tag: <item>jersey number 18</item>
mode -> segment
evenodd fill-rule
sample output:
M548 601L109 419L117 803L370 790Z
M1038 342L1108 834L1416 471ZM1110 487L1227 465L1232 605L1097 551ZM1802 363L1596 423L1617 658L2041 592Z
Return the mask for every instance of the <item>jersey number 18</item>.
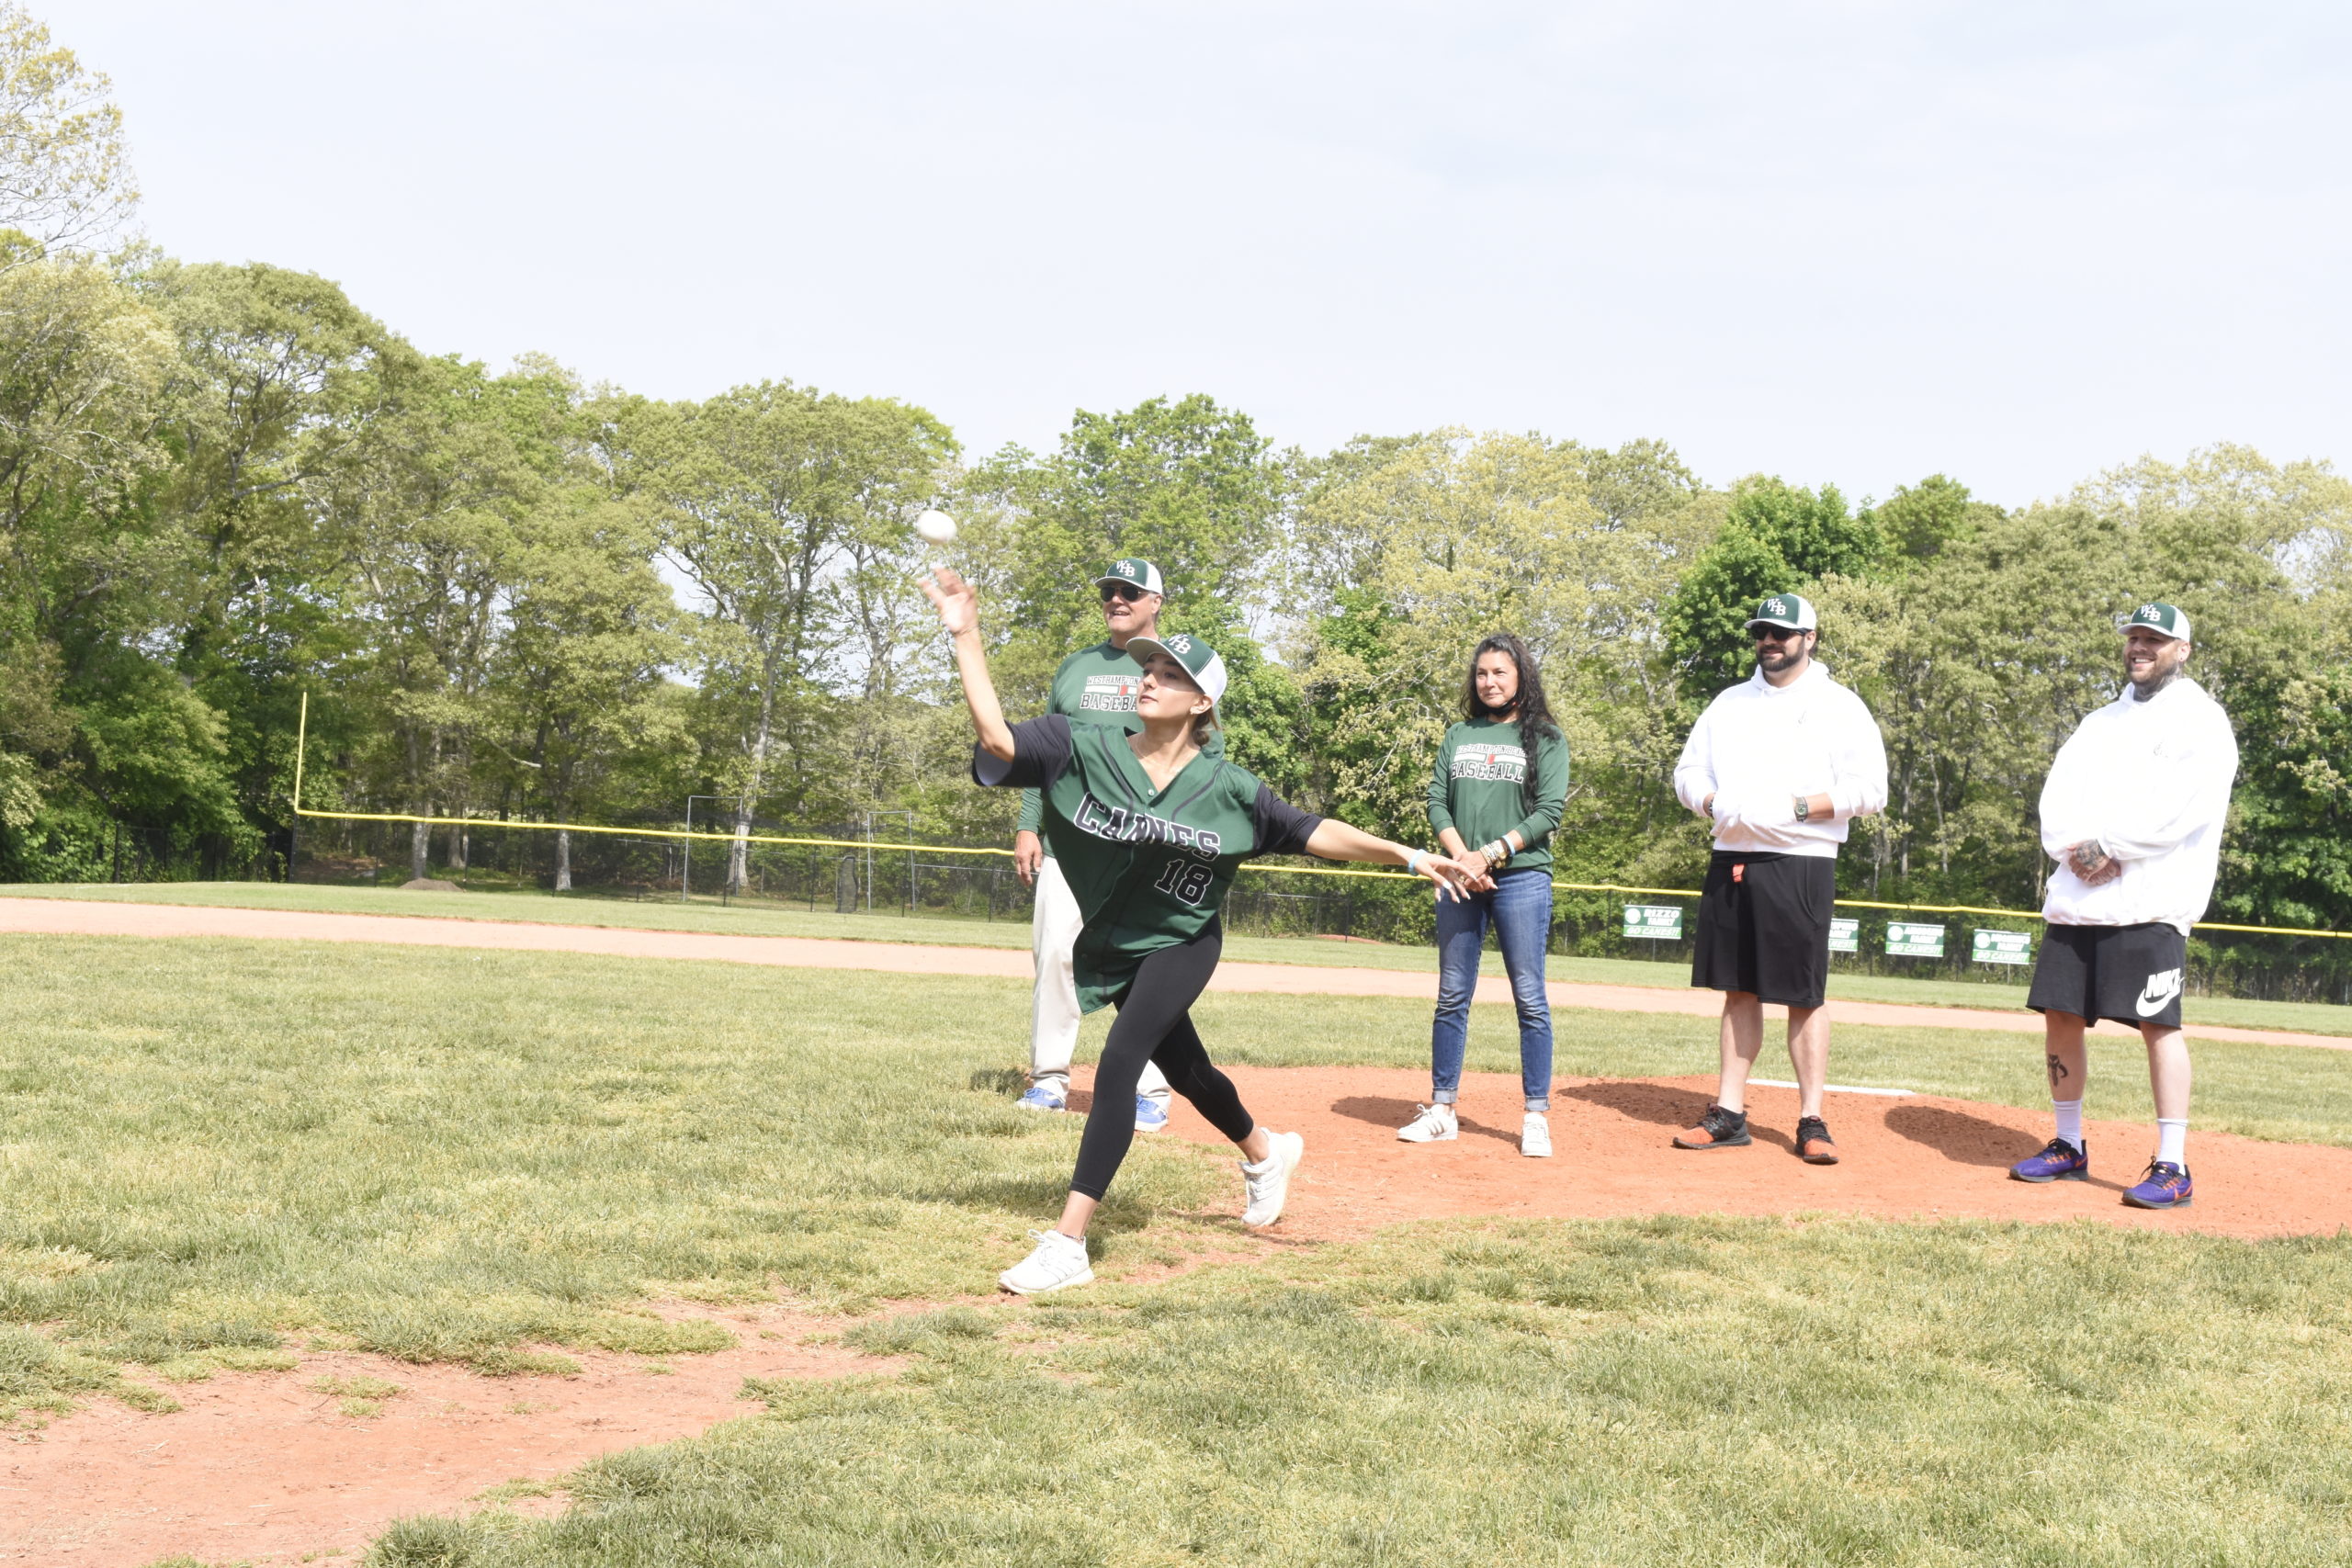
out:
M1213 874L1212 866L1196 862L1181 859L1170 859L1155 885L1158 890L1170 894L1191 905L1197 906L1205 895Z

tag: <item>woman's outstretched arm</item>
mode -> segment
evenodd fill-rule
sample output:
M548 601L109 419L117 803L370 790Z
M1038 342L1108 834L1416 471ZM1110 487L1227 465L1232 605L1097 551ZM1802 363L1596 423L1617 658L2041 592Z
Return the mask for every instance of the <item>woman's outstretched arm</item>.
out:
M980 746L995 758L1009 761L1014 757L1014 740L992 682L978 626L977 597L973 588L950 569L942 566L920 585L937 609L953 643L964 693Z
M1464 867L1442 857L1373 836L1337 819L1326 817L1317 824L1305 844L1306 853L1321 858L1401 865L1419 875L1427 877L1451 897L1460 898L1465 890L1475 890L1475 878Z

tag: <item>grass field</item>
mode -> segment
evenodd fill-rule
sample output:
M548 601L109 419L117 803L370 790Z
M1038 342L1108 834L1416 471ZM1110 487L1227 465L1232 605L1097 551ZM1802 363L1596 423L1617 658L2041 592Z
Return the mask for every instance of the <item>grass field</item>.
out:
M1073 1300L867 1319L854 1341L914 1358L905 1375L761 1389L769 1413L586 1468L561 1518L406 1521L377 1545L383 1564L1550 1562L2109 1563L2352 1562L2352 1239L2259 1244L2084 1228L1683 1220L1429 1224L1147 1287L1114 1283L1135 1263L1182 1259L1230 1237L1231 1167L1216 1150L1142 1143L1102 1216L1105 1284ZM153 1404L206 1365L269 1366L291 1343L359 1347L503 1371L541 1363L532 1344L689 1353L710 1338L633 1310L655 1296L794 1298L841 1311L978 1293L1057 1205L1078 1128L1012 1110L1001 1076L1025 1035L1025 984L588 957L319 944L0 936L0 1401L28 1409L110 1391ZM1222 1059L1263 1064L1425 1064L1427 1007L1385 998L1209 997L1199 1021ZM2200 1048L2198 1126L2352 1145L2352 1076L2335 1052L2210 1044ZM1850 1028L1839 1032L1839 1077L2039 1106L2038 1055L2013 1035ZM1690 1073L1713 1061L1706 1020L1573 1012L1559 1019L1563 1073ZM2097 1115L2147 1115L2137 1043L2098 1043ZM1474 1021L1473 1068L1514 1065L1507 1010Z
M403 1521L378 1544L381 1564L589 1568L797 1563L1792 1564L2271 1564L2345 1562L2352 1454L2340 1438L2352 1401L2351 1249L2339 1243L2260 1247L2108 1231L1662 1220L1654 1222L1418 1227L1306 1259L1003 1314L953 1310L890 1326L871 1342L922 1358L904 1378L763 1388L769 1412L691 1440L594 1462L575 1478L571 1511L559 1520Z
M253 883L128 885L0 885L0 897L65 897L95 900L560 923L666 931L971 945L1025 950L1030 945L1027 922L915 918L902 915L811 913L795 908L697 899L694 903L533 892L407 893L393 889ZM1435 953L1430 948L1303 938L1233 937L1227 942L1226 957L1238 961L1436 972ZM1883 976L1832 975L1828 994L1844 999L1955 1007L2022 1008L2024 976L2012 984ZM2352 1036L2352 1007L2190 996L2183 1004L2189 1021L2236 1027L2288 1030ZM1685 988L1690 978L1686 962L1553 956L1547 963L1547 977L1565 981ZM1490 942L1482 969L1498 976L1502 965Z

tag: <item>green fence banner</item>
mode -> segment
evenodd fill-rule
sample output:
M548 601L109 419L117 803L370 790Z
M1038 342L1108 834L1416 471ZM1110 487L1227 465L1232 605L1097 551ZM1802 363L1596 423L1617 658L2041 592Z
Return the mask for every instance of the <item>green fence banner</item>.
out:
M1833 918L1829 923L1828 951L1835 953L1859 953L1860 949L1860 919L1850 918Z
M1973 929L1972 934L1972 958L1973 963L2002 964L2023 965L2031 963L2031 936L2030 932L1997 930Z
M1683 908L1679 907L1625 905L1623 908L1623 936L1628 939L1679 941L1682 938Z
M1939 924L1934 925L1890 921L1886 931L1885 953L1890 956L1907 956L1941 959L1944 955L1947 928Z

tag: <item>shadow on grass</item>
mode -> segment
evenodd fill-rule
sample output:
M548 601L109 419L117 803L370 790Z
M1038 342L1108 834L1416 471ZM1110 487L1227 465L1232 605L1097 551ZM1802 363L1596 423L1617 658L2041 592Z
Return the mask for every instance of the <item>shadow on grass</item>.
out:
M1029 1086L1028 1074L1018 1068L977 1069L969 1075L968 1087L974 1091L1017 1099Z

